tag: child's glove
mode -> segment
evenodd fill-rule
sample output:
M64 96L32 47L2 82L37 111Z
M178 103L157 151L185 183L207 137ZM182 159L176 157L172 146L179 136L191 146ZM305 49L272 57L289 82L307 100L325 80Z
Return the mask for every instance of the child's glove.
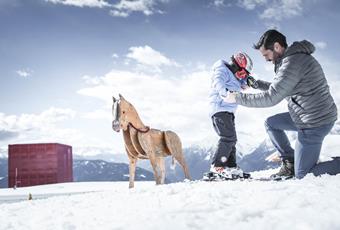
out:
M255 89L259 88L258 87L258 84L255 78L251 76L248 76L247 79L247 85Z

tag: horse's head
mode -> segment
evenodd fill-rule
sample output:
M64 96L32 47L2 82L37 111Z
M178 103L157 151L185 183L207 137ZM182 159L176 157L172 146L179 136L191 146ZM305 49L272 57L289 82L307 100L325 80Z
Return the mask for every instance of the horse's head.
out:
M113 116L112 127L114 131L118 132L121 130L119 129L127 130L127 128L129 124L134 118L134 114L136 113L134 107L127 101L125 99L122 95L119 94L119 98L118 100L113 97L113 101L112 112Z

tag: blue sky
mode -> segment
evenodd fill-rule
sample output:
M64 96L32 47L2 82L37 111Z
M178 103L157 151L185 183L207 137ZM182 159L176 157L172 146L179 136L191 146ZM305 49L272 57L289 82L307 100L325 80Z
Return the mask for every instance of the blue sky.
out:
M340 94L336 90L340 85L340 73L338 69L340 57L338 45L340 17L340 3L335 0L184 0L116 0L0 0L0 86L0 146L4 148L9 144L32 142L61 142L77 147L105 148L112 153L123 152L122 137L111 130L111 96L121 93L135 105L145 124L161 129L171 129L179 133L185 146L205 142L216 137L211 127L207 104L210 79L210 68L217 59L228 59L233 53L241 50L246 52L254 59L254 76L266 80L273 79L273 66L265 61L252 46L267 28L276 28L286 35L289 44L297 40L307 39L315 44L317 48L315 55L323 67L338 105L340 101ZM257 142L265 138L263 123L265 117L287 109L284 102L270 109L257 109L239 108L237 115L237 124L239 135Z

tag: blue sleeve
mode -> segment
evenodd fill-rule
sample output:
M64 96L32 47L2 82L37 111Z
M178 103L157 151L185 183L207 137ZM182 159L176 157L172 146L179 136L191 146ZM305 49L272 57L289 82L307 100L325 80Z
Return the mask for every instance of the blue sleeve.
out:
M212 87L216 89L218 92L220 97L226 97L227 95L226 83L228 78L227 79L226 72L221 68L215 68L213 72L212 83Z

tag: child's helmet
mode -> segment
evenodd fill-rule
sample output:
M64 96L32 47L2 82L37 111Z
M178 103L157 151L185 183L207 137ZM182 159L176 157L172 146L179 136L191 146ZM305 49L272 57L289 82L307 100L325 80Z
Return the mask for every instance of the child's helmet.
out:
M238 52L231 57L233 63L239 68L237 72L244 72L244 71L248 74L235 74L240 78L246 78L251 72L253 67L253 63L251 59L246 53L242 52Z

